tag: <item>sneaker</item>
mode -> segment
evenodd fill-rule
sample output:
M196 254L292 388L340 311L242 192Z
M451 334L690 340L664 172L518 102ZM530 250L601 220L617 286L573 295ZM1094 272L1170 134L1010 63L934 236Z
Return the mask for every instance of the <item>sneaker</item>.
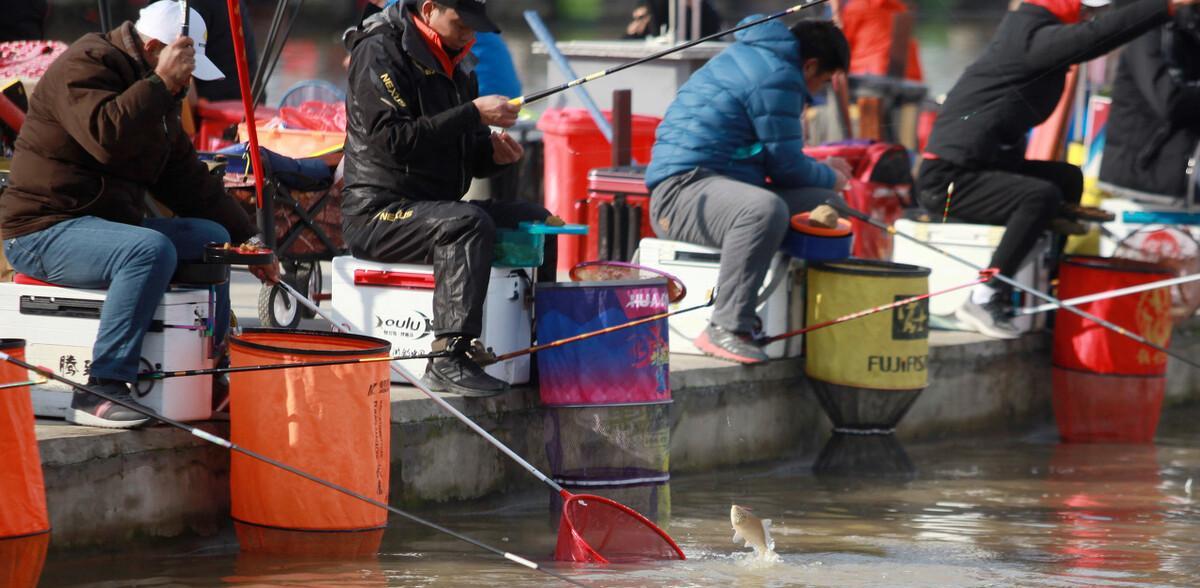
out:
M955 317L961 322L978 332L987 336L999 339L1016 339L1020 337L1020 333L1012 323L1010 308L1000 300L1000 295L983 305L976 304L970 297L955 312Z
M734 332L710 323L707 328L694 341L695 346L706 354L717 358L744 364L754 364L766 361L768 357L761 347L750 334Z
M96 395L76 390L73 395L71 404L65 415L66 421L80 425L116 429L136 428L152 420L147 416ZM127 383L121 381L90 378L87 386L119 400L140 406L132 397ZM150 408L144 409L151 412Z
M448 351L450 355L429 359L423 380L432 391L453 393L470 397L491 397L508 391L508 384L487 374L471 355L471 350L479 348L467 337L452 337L435 339L433 351Z

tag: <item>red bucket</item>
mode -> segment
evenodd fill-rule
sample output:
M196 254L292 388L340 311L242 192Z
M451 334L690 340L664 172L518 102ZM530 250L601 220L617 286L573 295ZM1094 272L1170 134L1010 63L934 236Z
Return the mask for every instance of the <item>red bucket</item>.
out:
M1059 310L1055 319L1053 364L1057 367L1102 374L1152 376L1165 375L1168 356L1073 313ZM1079 256L1065 258L1060 266L1058 295L1062 300L1173 278L1173 272L1160 265L1124 259ZM1122 327L1164 347L1169 345L1172 326L1170 315L1171 297L1167 287L1134 294L1081 304L1078 308Z
M1166 378L1162 376L1119 376L1098 374L1059 368L1052 368L1053 408L1062 441L1088 443L1101 442L1151 443L1154 439L1159 420L1166 387Z

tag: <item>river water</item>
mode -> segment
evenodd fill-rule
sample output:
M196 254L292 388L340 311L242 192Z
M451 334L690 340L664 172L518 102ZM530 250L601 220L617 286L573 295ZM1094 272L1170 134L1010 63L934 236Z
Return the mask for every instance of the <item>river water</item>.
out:
M678 477L653 502L664 527L679 543L690 559L669 564L556 569L586 584L596 586L828 586L835 587L1014 586L1196 586L1200 575L1200 512L1193 485L1200 480L1200 432L1195 426L1200 407L1167 413L1156 445L1070 445L1057 443L1052 426L1021 436L915 444L905 448L913 472L891 476L833 477L813 475L810 460ZM240 552L232 530L213 538L159 543L152 547L128 547L118 554L50 553L41 586L480 586L554 586L550 579L436 533L393 519L377 554L354 558L323 556L266 556ZM555 528L546 494L537 491L503 501L451 505L421 512L428 518L505 550L546 561L554 549ZM730 540L729 505L748 505L761 517L773 519L779 562L761 562ZM880 462L862 472L895 471L894 464ZM309 550L328 555L334 551L317 545Z

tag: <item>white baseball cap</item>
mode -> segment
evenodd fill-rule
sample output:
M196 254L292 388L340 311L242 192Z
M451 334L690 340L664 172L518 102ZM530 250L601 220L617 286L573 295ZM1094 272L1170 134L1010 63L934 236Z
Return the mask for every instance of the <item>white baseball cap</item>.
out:
M1112 0L1081 0L1081 5L1092 8L1099 8L1109 6Z
M140 34L157 40L165 44L170 44L179 37L182 26L181 12L182 2L178 0L159 0L141 9L135 28ZM195 57L195 66L192 76L200 80L207 81L225 78L224 74L205 55L207 40L207 28L203 19L195 9L189 8L189 36L194 41Z

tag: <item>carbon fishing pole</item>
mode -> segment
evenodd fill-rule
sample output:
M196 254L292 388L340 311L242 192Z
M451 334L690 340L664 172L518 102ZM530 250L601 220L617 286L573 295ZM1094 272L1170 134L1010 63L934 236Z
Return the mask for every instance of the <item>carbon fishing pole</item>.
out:
M510 99L509 103L520 106L541 100L574 87L665 56L692 47L701 43L709 41L795 13L807 8L825 3L830 0L814 0L809 2L798 4L787 9L731 28L671 47L660 52L581 77L552 88L546 89L530 94Z
M711 306L715 303L716 293L715 288L707 300L702 304L678 310L660 313L632 321L590 332L564 338L559 340L496 356L494 360L488 363L496 363L539 351L553 348L590 338L682 314Z
M228 440L178 421L160 415L138 404L118 398L58 375L48 368L27 363L0 351L0 359L59 382L189 433L197 438L252 458L395 514L413 522L453 537L527 568L538 571L572 585L588 588L583 584L543 567L528 559L502 550L442 526L319 477L236 444Z
M138 380L142 381L194 376L301 368L409 360L414 359L431 359L449 356L447 351L407 356L397 356L272 364L170 371L145 372L138 374ZM489 365L547 349L625 329L711 306L715 301L715 293L705 303L687 308L657 314L616 325L507 353L493 358L485 356L476 360L481 365Z
M138 381L159 380L171 378L208 375L277 370L295 368L304 368L384 362L399 360L440 358L450 354L447 352L430 352L432 353L407 356L396 356L303 362L257 365L170 371L142 372L138 374Z
M28 381L0 384L0 390L15 388L24 386L37 385L43 384L50 381L44 378L32 380Z
M772 343L820 329L895 308L954 291L987 282L999 272L994 267L979 271L980 277L972 281L941 290L920 295L913 296L890 303L859 311L810 326L766 338L764 344Z
M1066 306L1074 306L1086 303L1129 295L1145 291L1168 287L1200 280L1200 274L1192 274L1185 276L1177 277L1088 295L1062 300L1062 304ZM1052 303L1047 303L1041 305L1018 309L1013 312L1019 316L1035 314L1057 309L1056 305Z
M1200 368L1200 363L1151 341L1139 334L1073 306L1064 305L1063 301L1021 283L1000 273L995 273L995 279L1030 294L1063 310L1070 312L1157 351L1167 355L1193 367ZM849 217L854 217L891 235L901 237L930 250L978 271L982 271L982 268L966 259L900 231L852 208L841 199L831 198L825 202Z
M189 0L179 0L181 8L181 28L180 37L185 37L189 35L190 9Z

